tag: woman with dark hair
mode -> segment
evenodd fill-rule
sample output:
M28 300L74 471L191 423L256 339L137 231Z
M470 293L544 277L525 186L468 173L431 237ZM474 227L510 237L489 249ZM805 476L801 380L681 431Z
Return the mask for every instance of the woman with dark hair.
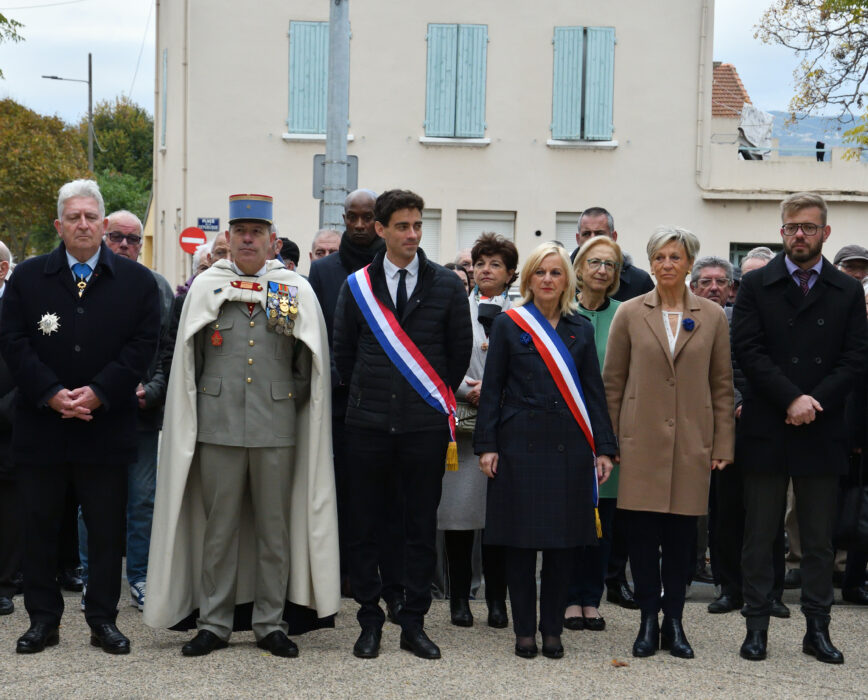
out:
M438 529L444 530L445 548L450 584L450 608L452 625L472 627L473 619L469 604L472 569L471 563L475 532L484 528L487 479L478 469L472 443L472 435L482 384L482 377L489 346L489 332L495 316L511 306L507 293L510 284L514 281L518 258L517 249L511 241L493 233L482 233L471 250L475 286L469 300L473 331L473 348L469 367L462 383L456 393L459 411L459 421L457 439L459 463L457 471L446 471L442 484L442 494L438 514ZM489 626L503 628L508 624L505 600L506 586L502 553L497 547L482 545L482 558Z
M591 323L576 312L575 276L565 250L548 242L534 250L521 271L521 304L497 317L492 326L491 347L485 369L474 444L483 473L489 477L484 543L503 546L515 636L515 654L525 659L536 656L536 565L538 551L544 552L539 601L543 656L562 658L561 636L570 573L576 546L595 544L600 533L594 522L597 485L608 479L616 446L609 419Z

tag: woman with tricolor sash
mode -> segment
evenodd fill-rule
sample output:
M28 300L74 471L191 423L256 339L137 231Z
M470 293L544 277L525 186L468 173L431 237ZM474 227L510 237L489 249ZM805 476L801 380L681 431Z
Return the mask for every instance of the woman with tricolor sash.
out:
M534 250L522 268L520 285L521 301L493 321L473 444L483 472L489 477L484 543L504 547L507 579L516 638L515 654L526 659L536 656L536 563L538 551L543 553L540 596L540 624L543 654L551 659L563 657L561 635L569 580L575 547L595 544L601 535L596 517L597 486L609 477L616 445L608 414L591 323L576 312L575 279L567 253L556 244L546 243Z
M603 370L608 406L619 440L619 469L618 508L627 526L629 559L641 616L640 629L633 646L633 656L648 657L660 648L679 658L693 658L694 653L681 624L686 588L693 566L697 516L707 512L711 470L724 468L734 457L734 408L729 331L726 316L718 303L693 295L685 283L700 248L695 234L682 228L659 227L646 244L650 265L658 287L620 305L611 325ZM663 609L662 626L657 618Z
M605 621L599 612L611 547L618 486L618 468L616 464L609 479L599 488L599 509L603 535L598 546L577 547L568 593L564 624L567 629L601 631L605 629ZM619 244L607 236L595 236L586 241L578 251L573 265L578 289L576 297L579 305L579 313L590 321L593 327L597 354L601 368L604 362L610 326L620 302L611 298L619 289L623 255Z

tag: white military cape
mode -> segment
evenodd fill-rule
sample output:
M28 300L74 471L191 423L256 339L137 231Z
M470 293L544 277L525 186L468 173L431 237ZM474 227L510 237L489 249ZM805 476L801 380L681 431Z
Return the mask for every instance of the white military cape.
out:
M235 289L230 283L239 278L228 261L221 260L195 278L181 313L168 390L159 461L150 549L144 622L153 628L172 628L199 607L205 518L197 453L197 405L194 356L194 339L197 332L216 318L223 303L230 301L259 303L265 308L268 281L297 286L299 314L292 333L312 351L311 400L297 411L295 462L290 498L290 573L286 600L315 610L320 619L336 613L341 605L337 516L331 439L330 368L326 329L320 306L310 285L303 277L273 261L267 262L266 273L256 279L263 291ZM246 503L241 515L236 605L253 601L256 547L250 503Z

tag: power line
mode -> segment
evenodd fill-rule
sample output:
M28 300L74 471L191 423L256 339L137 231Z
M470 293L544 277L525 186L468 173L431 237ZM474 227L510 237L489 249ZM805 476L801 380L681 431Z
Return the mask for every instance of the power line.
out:
M147 18L139 53L137 59L136 66L128 94L131 100L132 98L132 92L135 84L146 39L150 21L152 14L154 3L149 2L149 13Z

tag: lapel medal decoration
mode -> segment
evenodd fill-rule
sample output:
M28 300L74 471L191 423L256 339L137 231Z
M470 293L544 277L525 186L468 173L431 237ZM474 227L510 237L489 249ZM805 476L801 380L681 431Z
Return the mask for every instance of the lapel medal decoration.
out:
M37 325L39 330L45 335L49 335L59 330L60 326L58 316L53 313L47 313L42 315Z
M298 304L297 299L298 287L288 285L270 281L268 285L266 307L268 319L268 327L279 334L291 335L298 312Z

